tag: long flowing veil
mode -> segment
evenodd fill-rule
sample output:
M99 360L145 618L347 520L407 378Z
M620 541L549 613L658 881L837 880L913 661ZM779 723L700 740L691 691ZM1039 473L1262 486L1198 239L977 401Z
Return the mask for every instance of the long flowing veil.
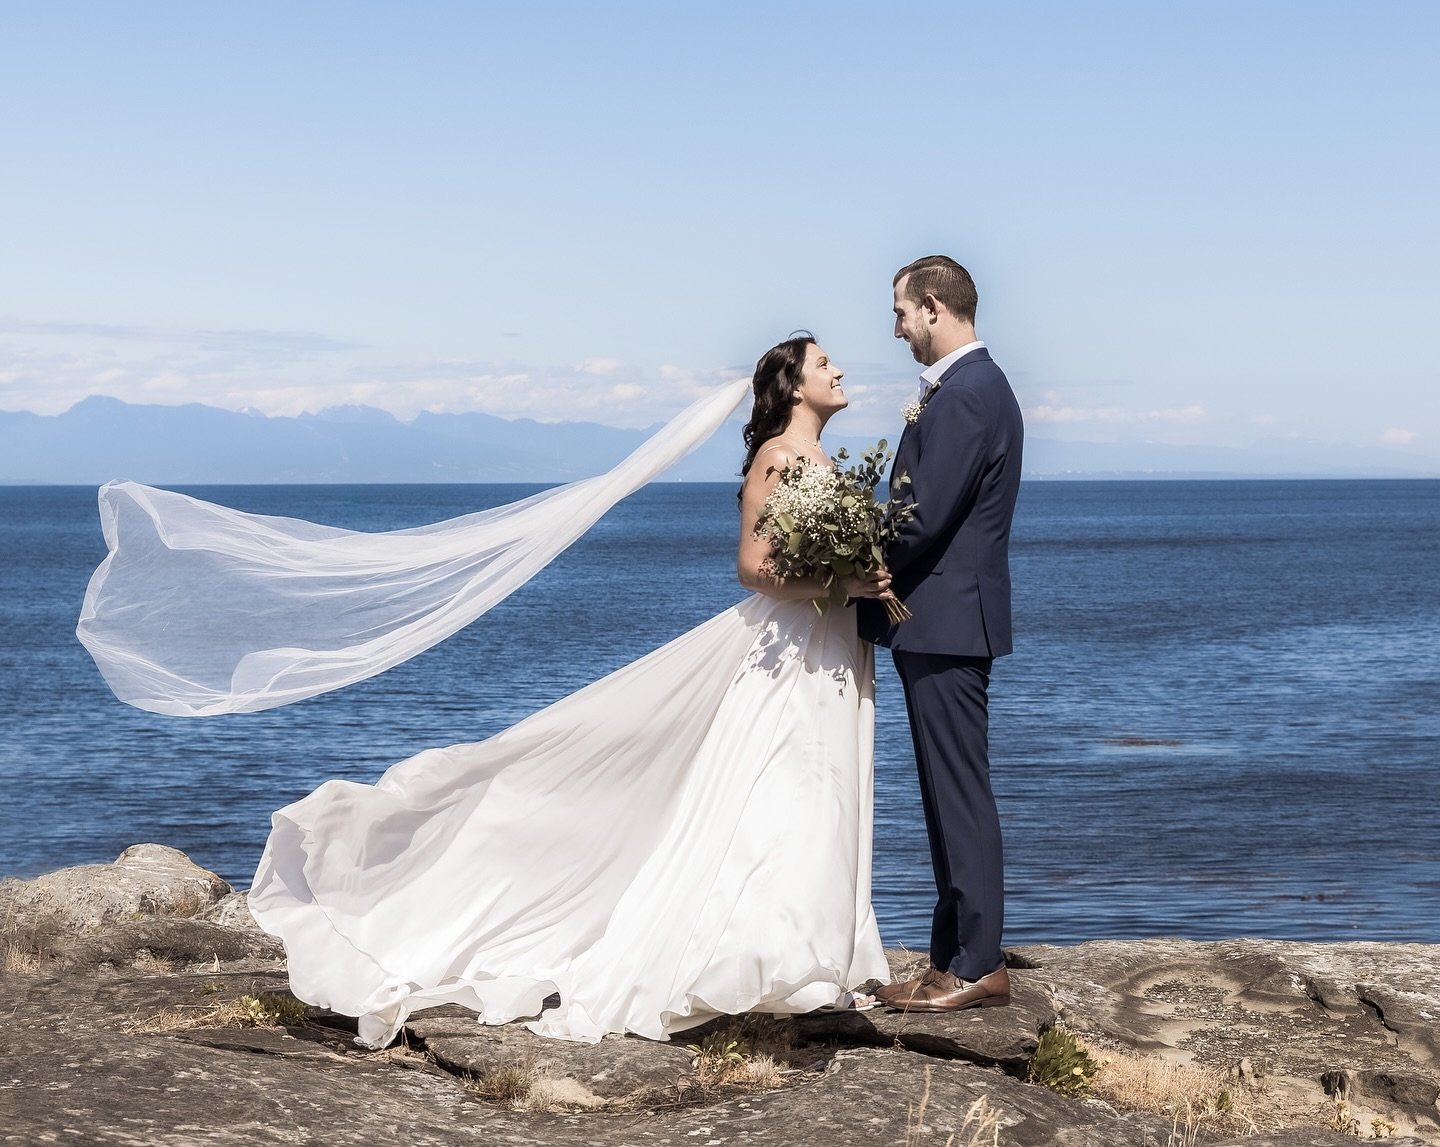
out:
M138 708L181 717L267 710L350 684L389 669L457 632L517 589L587 530L605 511L678 460L719 428L749 390L749 379L724 385L689 407L607 473L549 490L508 505L422 527L379 533L355 531L287 518L250 514L124 480L99 489L99 509L109 552L89 582L76 632L117 698Z

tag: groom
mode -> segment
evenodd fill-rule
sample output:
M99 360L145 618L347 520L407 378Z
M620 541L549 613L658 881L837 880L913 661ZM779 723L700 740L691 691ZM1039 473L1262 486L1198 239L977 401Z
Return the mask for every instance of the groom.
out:
M1012 517L1020 481L1023 428L1021 413L1008 381L974 331L977 291L968 271L946 256L927 256L901 269L894 278L895 337L906 340L916 360L925 365L919 398L904 410L907 423L896 450L891 487L916 510L885 554L895 590L914 616L895 625L872 598L859 602L861 635L890 648L905 692L938 895L932 926L929 970L918 978L879 989L881 1002L904 1011L943 1011L1008 1004L1010 987L1001 946L1004 886L1001 832L989 780L986 703L992 659L1012 652L1008 550ZM909 485L894 486L899 475L908 476Z

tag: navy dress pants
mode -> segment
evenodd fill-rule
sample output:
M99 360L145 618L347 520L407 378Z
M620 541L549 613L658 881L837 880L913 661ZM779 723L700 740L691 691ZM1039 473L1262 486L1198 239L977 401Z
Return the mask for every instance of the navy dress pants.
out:
M988 774L988 686L992 659L893 651L894 662L905 691L937 891L930 950L933 967L973 981L1001 966L1004 894L1003 851L999 820Z

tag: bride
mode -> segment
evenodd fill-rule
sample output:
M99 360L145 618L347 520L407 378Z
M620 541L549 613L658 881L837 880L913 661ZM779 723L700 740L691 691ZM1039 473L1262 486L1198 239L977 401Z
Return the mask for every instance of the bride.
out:
M849 608L815 609L825 590L813 580L780 580L766 571L766 544L754 536L755 519L784 466L799 462L832 465L819 442L827 419L847 405L839 370L808 333L778 344L756 364L741 495L738 578L754 594L697 628L485 741L427 750L388 769L373 786L334 779L276 813L247 901L258 925L284 942L292 991L301 1000L359 1018L357 1042L374 1049L389 1044L412 1012L450 1002L473 1010L484 1025L523 1020L541 1035L592 1043L613 1032L662 1039L724 1013L789 1013L855 1005L854 988L889 975L870 901L873 743L873 655ZM81 634L119 696L143 707L194 715L217 708L165 709L156 680L173 694L183 673L153 669L154 656L101 656L106 607L101 566L82 614ZM149 699L126 695L120 680L139 663L147 665ZM882 594L888 576L846 582L851 598ZM135 512L112 507L105 521L114 558L116 522ZM325 535L314 543L328 554L347 539ZM228 528L235 514L207 506ZM276 531L277 518L244 529ZM231 711L267 703L230 701ZM264 687L285 676L271 666Z

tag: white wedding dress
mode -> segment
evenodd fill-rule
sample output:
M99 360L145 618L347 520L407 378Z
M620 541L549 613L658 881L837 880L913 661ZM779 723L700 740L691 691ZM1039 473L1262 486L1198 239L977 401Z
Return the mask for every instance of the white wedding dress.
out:
M463 1004L489 1025L532 1016L527 1026L546 1036L590 1042L625 1031L659 1040L719 1014L800 1012L844 1003L849 989L889 975L870 901L874 652L857 637L853 608L829 610L755 595L650 654L483 742L428 750L392 767L372 786L334 779L277 813L248 900L259 926L285 941L292 991L302 1000L359 1018L359 1043L383 1047L413 1011L445 1003ZM559 992L560 1005L541 1014L545 997Z
M888 974L870 902L874 654L857 636L854 612L753 596L663 647L483 742L425 751L392 767L372 786L334 779L276 814L248 899L257 923L285 943L293 992L303 1000L358 1017L360 1042L383 1047L413 1011L452 1001L473 1009L484 1024L527 1018L538 1033L588 1042L623 1031L659 1039L721 1013L803 1011L840 1003L851 988ZM705 394L608 472L493 509L425 526L374 534L251 513L131 482L108 482L98 493L108 552L89 584L76 631L119 700L148 711L195 719L276 708L383 672L470 624L528 580L610 508L711 435L751 390L739 379Z

